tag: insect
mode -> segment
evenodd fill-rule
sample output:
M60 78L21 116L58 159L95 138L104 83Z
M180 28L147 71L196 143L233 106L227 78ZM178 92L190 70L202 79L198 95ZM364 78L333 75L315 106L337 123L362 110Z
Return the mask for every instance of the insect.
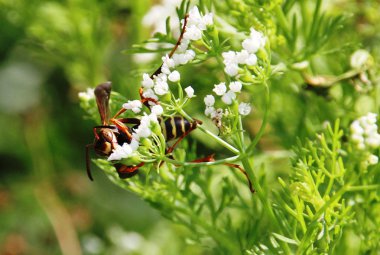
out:
M123 107L111 120L109 117L109 102L111 91L111 82L107 82L97 86L94 91L99 113L101 118L102 125L95 126L93 130L95 138L93 143L86 146L86 166L88 177L93 180L90 167L90 162L89 149L93 148L96 154L100 156L109 156L117 146L121 146L125 143L131 144L133 129L137 128L140 124L140 120L136 118L116 118L126 110ZM177 139L177 141L165 151L170 154L178 144L178 143L201 123L198 119L191 122L180 116L172 116L167 118L157 117L166 141ZM134 166L128 166L118 163L114 164L120 178L128 178L134 176L138 172L137 170L144 164L143 162ZM155 99L147 98L143 98L141 102L152 101ZM127 124L132 124L132 127L127 126Z
M96 154L100 156L110 156L117 147L126 143L131 144L133 129L138 128L140 121L138 118L117 118L127 110L122 108L111 118L109 118L109 103L111 92L111 82L107 82L99 85L94 90L96 101L102 124L93 128L95 138L93 143L86 146L86 168L89 179L93 180L90 167L90 149L93 148ZM202 122L198 120L189 121L181 116L172 116L166 118L158 117L161 129L166 141L177 139L172 146L166 149L166 153L170 154L182 139L188 135L192 131L198 127ZM114 166L120 178L130 178L138 173L138 169L144 165L144 161L136 165L126 165L119 163L115 163ZM224 165L237 169L244 174L248 181L250 190L253 194L255 191L247 173L243 168L236 164L224 163ZM143 96L143 90L141 87L139 91L141 102L150 109L150 103L159 104L155 99ZM181 34L176 44L172 50L168 55L170 59L180 44L184 34L188 16L186 14ZM194 160L193 163L208 162L215 161L213 154L204 158ZM151 76L151 78L161 73L162 64Z

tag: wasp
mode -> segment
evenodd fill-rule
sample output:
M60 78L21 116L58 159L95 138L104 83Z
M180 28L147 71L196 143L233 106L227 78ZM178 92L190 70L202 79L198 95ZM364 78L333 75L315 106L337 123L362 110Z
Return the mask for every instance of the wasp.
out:
M93 148L96 154L100 156L110 156L113 151L117 146L121 146L125 143L131 143L133 129L137 128L140 124L140 120L136 118L116 118L126 110L123 108L117 112L113 118L109 118L109 101L111 93L111 82L107 82L97 86L94 91L96 101L102 124L93 128L95 138L93 143L86 146L86 166L88 177L93 181L90 168L90 162L89 149ZM178 143L201 123L198 119L191 122L181 116L171 116L167 118L157 117L166 141L177 140L173 145L166 150L167 153L171 153L177 145ZM132 166L128 166L118 163L114 164L115 167L120 178L128 178L137 174L138 170L144 163ZM148 98L143 98L141 102L154 101L154 99ZM135 126L130 127L126 124L131 124Z
M121 146L125 143L131 144L132 139L132 133L140 124L139 118L120 118L118 117L127 110L122 107L111 119L109 112L109 103L111 92L111 82L106 82L97 86L94 91L97 106L101 121L101 125L93 127L94 137L94 143L86 145L86 168L89 179L93 180L90 167L90 149L93 148L96 154L100 156L110 156L117 146ZM190 121L181 116L171 116L166 118L158 117L161 129L166 141L176 140L172 146L166 149L166 153L170 154L182 139L188 135L192 131L203 122L196 120ZM123 179L132 177L138 173L138 169L144 165L144 161L136 165L126 165L119 163L114 164L119 177ZM226 163L223 164L239 170L244 174L248 181L249 187L253 194L255 191L247 173L243 168L236 164ZM142 103L150 109L150 103L159 104L157 100L143 96L143 90L141 86L139 92ZM180 44L185 30L188 16L186 14L181 34L176 44L168 56L171 57ZM213 153L212 155L192 161L193 163L202 162L208 162L215 161ZM151 78L161 73L161 65L151 76Z

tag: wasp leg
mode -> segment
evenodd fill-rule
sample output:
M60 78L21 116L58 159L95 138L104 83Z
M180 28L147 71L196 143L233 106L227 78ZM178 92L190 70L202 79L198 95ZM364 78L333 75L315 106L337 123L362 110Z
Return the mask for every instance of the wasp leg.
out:
M248 182L249 188L251 192L251 193L255 193L255 189L254 189L251 181L247 173L240 165L236 164L228 163L224 163L224 165L238 169L240 172L244 174Z
M89 149L95 146L93 144L89 144L87 145L86 146L86 166L87 174L90 180L93 181L93 178L91 172L90 164L92 163L90 162Z
M238 169L240 172L244 174L248 182L249 188L251 192L251 193L255 193L255 189L254 189L251 181L247 173L241 166L237 164L227 163L223 163L224 165ZM216 154L212 154L208 156L203 158L197 159L190 162L193 162L199 163L204 162L213 162L215 161L214 156Z
M130 178L137 174L138 173L138 169L144 165L144 162L141 162L141 163L135 166L127 166L119 163L115 164L114 165L114 166L116 169L119 176L119 178L123 179Z

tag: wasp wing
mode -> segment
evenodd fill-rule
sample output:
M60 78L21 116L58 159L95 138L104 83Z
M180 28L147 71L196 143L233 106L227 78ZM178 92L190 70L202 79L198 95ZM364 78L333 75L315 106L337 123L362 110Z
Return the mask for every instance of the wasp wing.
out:
M108 124L109 116L109 102L111 91L111 82L106 82L101 84L96 87L94 92L96 99L96 101L101 119L102 125L106 125Z

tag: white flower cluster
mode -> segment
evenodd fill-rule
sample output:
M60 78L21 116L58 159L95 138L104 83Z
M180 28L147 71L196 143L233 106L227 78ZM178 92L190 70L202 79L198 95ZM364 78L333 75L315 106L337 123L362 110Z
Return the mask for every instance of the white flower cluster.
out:
M250 33L250 37L246 39L242 42L242 48L244 49L239 52L234 51L230 51L222 53L223 58L223 62L225 66L224 70L229 76L233 77L237 75L239 69L239 65L246 65L253 66L257 64L257 60L256 52L260 49L264 47L266 42L266 37L262 33L257 31L253 28L251 28Z
M95 98L94 91L94 89L92 88L87 88L86 92L79 92L78 95L79 98L84 101L88 101Z
M222 82L214 86L213 92L218 96L220 96L222 101L223 102L228 105L231 105L236 98L236 94L241 92L242 86L241 82L237 81L236 81L229 83L229 89L227 92L227 88L226 83ZM205 114L206 116L210 116L212 118L216 113L216 109L214 108L215 100L214 96L212 95L208 95L204 98L205 106L206 104ZM247 115L251 112L251 108L250 104L246 103L240 103L238 108L239 114L243 115Z
M352 122L350 126L351 135L350 136L351 139L356 146L357 149L362 150L366 150L375 149L380 147L380 135L378 132L378 128L376 123L377 119L377 114L373 113L368 113L367 115L363 116ZM369 155L367 161L370 164L376 164L379 158L375 155Z
M188 48L191 41L202 39L202 32L209 26L213 24L213 14L209 13L203 16L200 13L196 5L189 12L189 14L184 34L181 43L171 58L167 55L162 58L163 63L161 69L161 73L153 77L153 80L147 73L143 74L143 79L142 83L143 91L143 96L147 98L152 98L158 101L158 96L166 95L169 91L168 81L175 82L180 82L180 73L175 68L180 65L184 65L192 61L195 57L195 52ZM194 97L194 91L191 87L188 87L184 90L189 98Z
M140 124L136 129L133 130L132 135L132 139L131 143L125 143L121 146L117 146L112 153L108 158L109 161L116 160L120 160L132 157L138 149L140 144L140 140L144 138L149 138L152 134L154 129L159 126L157 116L162 114L163 110L160 105L153 106L149 115L145 114L141 117ZM134 112L134 104L137 105L136 101L142 103L138 100L134 100L127 103L122 106L127 109L126 106ZM142 110L140 106L139 111ZM136 110L139 107L135 107Z

